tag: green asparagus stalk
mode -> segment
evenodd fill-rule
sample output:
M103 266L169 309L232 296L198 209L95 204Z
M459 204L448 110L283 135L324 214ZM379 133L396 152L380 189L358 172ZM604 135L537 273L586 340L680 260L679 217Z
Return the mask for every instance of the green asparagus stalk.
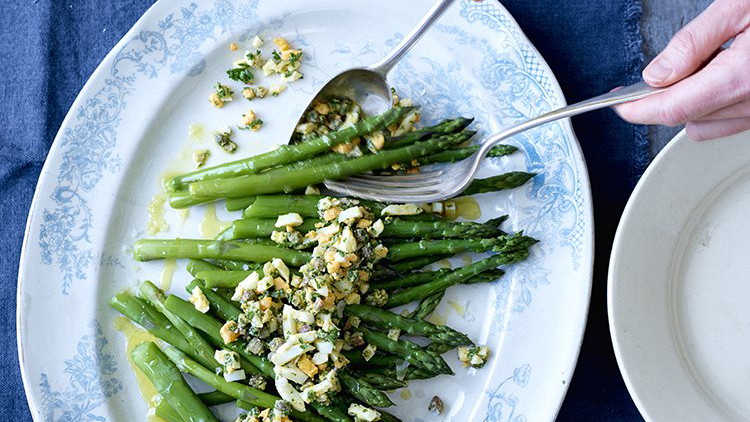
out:
M309 404L320 414L320 415L333 422L351 422L351 420L347 414L347 412L343 411L335 406L325 406L315 402Z
M467 222L432 221L415 221L394 219L385 225L380 237L385 238L405 238L418 237L441 238L489 237L502 235L502 231L486 224ZM268 218L244 218L233 222L220 236L220 240L229 240L253 238L263 238L270 237L273 232L281 229L275 226L276 220ZM315 230L315 225L321 220L309 218L294 229L304 233Z
M504 245L506 241L506 236L488 239L476 239L478 238L464 239L428 240L391 245L387 256L390 260L395 261L422 256L437 254L468 252L484 252L490 250L496 250Z
M172 406L168 403L158 394L151 403L152 408L153 407L155 415L159 418L167 422L185 422L182 418Z
M249 206L255 201L255 196L248 196L250 197L235 198L227 199L225 203L225 209L228 211L238 211L246 209Z
M162 314L144 301L128 293L122 292L115 295L110 301L110 305L126 317L146 329L149 333L162 340L173 345L189 355L194 359L199 360L201 357L196 350L175 327L171 325L170 321Z
M355 174L388 167L392 164L406 161L435 152L465 140L466 133L443 135L442 137L417 143L393 150L386 150L379 153L350 159L346 161L299 171L269 174L246 175L227 179L219 179L194 182L189 185L190 194L199 198L229 198L272 193L287 192L312 184L316 184L331 179L341 179Z
M406 273L410 271L423 268L426 266L445 259L450 258L453 254L440 254L436 255L426 256L412 258L390 264L389 267L394 271L398 273Z
M427 349L436 353L441 354L446 352L455 348L455 346L439 343L433 343L429 345L428 345Z
M157 310L162 313L185 338L190 345L196 350L196 354L200 359L197 360L205 366L216 370L221 368L221 365L215 360L214 355L215 350L200 334L195 328L167 309L165 305L166 297L163 291L149 281L143 281L139 287L139 295Z
M187 383L178 369L153 342L145 342L134 347L131 351L130 355L133 361L143 374L147 376L159 393L177 413L184 422L218 422L218 420L192 390ZM183 354L175 348L178 353ZM188 359L187 355L182 354Z
M228 382L222 377L202 366L177 349L169 345L165 345L164 352L169 359L182 371L190 374L194 376L217 390L257 407L266 408L273 408L276 401L281 400L279 397L269 394L261 390L236 382ZM323 419L308 412L291 411L292 418L307 422L323 422Z
M464 334L444 325L436 325L423 320L409 318L375 307L367 305L350 305L345 308L345 314L356 316L362 320L369 324L385 330L397 328L404 332L414 335L426 337L434 342L449 344L454 346L473 345L473 342Z
M367 342L372 344L382 350L399 356L406 360L413 365L422 368L435 374L453 374L453 372L444 360L438 355L428 351L424 350L414 343L404 340L394 341L381 332L374 331L362 326L358 329L362 332Z
M437 307L445 294L445 290L440 292L432 295L425 298L421 300L416 309L409 315L411 318L423 320L433 313Z
M480 145L473 145L466 147L444 151L434 154L418 158L417 161L419 165L425 165L437 163L451 163L460 161L473 155L480 147ZM519 149L511 145L501 144L491 149L487 156L490 157L498 157L511 154Z
M186 269L194 278L198 272L205 271L221 270L221 268L217 265L212 264L207 261L198 259L189 259L186 265Z
M214 200L202 198L198 198L193 196L187 191L175 191L173 192L169 192L168 198L169 202L171 208L176 209L184 209L193 206L205 203L211 202Z
M203 282L199 280L194 280L185 287L188 292L192 291L195 287L199 287L206 297L209 302L210 306L219 317L225 320L236 320L243 311L233 303L212 290L207 288Z
M261 276L263 275L262 270L250 271L235 271L213 270L211 271L204 271L198 272L195 276L196 278L205 282L206 287L210 289L217 288L234 288L243 280L256 271Z
M379 422L402 422L400 419L389 413L379 409L378 412L379 412L381 416Z
M174 239L140 239L134 246L134 256L137 261L146 261L158 259L179 259L183 258L198 259L225 259L247 261L264 263L275 258L281 259L288 265L298 267L309 261L311 257L310 253L274 246L212 240Z
M426 138L459 132L467 127L474 119L472 118L464 118L460 117L458 118L445 120L433 126L421 128L416 130L399 136L388 138L385 143L385 148L390 149L402 147L426 139Z
M367 368L367 371L372 373L384 375L399 380L432 379L437 375L420 367L410 366L401 370L394 368L379 367L371 368Z
M439 135L458 132L468 125L473 119L456 118L456 119L446 120L435 126L423 128L417 130L406 134L388 139L385 144L385 149L391 149L401 147ZM346 161L348 157L338 153L333 152L267 170L265 173L276 174L283 172L306 170L310 168L329 165L335 163Z
M338 377L341 383L348 392L358 399L370 406L379 407L387 407L395 405L385 394L364 380L356 377L346 371L338 371Z
M395 367L404 364L404 359L394 355L377 353L368 360L364 358L359 350L351 350L349 351L344 351L343 355L354 365L376 367Z
M194 308L191 304L171 294L165 301L166 308L205 334L215 347L228 349L237 352L241 358L240 360L242 368L247 373L253 375L264 375L271 378L274 376L272 363L261 357L246 352L242 342L225 343L220 334L220 331L223 324L211 316L200 312Z
M375 289L382 289L390 292L395 290L414 286L422 284L440 277L452 271L451 269L440 269L436 271L428 271L411 273L405 276L393 279L389 281L372 283L371 287Z
M400 291L391 295L385 307L390 308L398 306L433 295L473 277L483 272L497 267L501 265L508 265L526 259L529 253L528 248L535 243L535 239L519 234L510 238L499 254L492 256L456 270L434 281Z
M465 196L481 193L493 192L506 189L512 189L521 186L536 175L535 173L519 172L511 172L484 179L475 179L466 190L461 193Z
M303 218L319 218L318 211L318 203L320 199L326 197L321 195L258 195L255 202L243 212L243 218L277 218L281 210L287 213L292 212L300 214ZM361 199L358 200L359 205L365 206L373 212L376 217L380 217L382 210L388 205L380 202ZM431 213L423 213L412 216L402 216L400 219L432 221L435 220L450 221Z
M198 396L201 401L208 406L213 406L222 404L234 401L234 398L223 393L219 391L210 391L212 392L200 393L199 392Z
M407 383L403 381L392 378L382 374L370 373L358 373L357 376L360 379L368 383L372 386L380 390L385 391L406 387Z
M173 178L167 182L167 187L171 190L181 190L189 183L193 182L235 177L245 175L257 173L264 169L306 159L327 151L333 146L350 141L363 135L388 126L398 121L412 109L408 107L397 107L388 110L380 115L366 118L344 129L328 133L317 138L294 145L283 145L270 152L208 168L202 169Z
M249 218L245 219L235 220L221 235L221 240L228 240L252 238L263 238L270 237L274 231L284 230L284 226L280 228L275 226L276 219ZM300 225L295 227L296 230L304 233L315 230L315 226L320 220L308 218Z
M296 213L306 218L319 218L318 209L318 201L325 197L321 195L258 195L256 199L243 213L243 218L276 218L282 210L289 213Z

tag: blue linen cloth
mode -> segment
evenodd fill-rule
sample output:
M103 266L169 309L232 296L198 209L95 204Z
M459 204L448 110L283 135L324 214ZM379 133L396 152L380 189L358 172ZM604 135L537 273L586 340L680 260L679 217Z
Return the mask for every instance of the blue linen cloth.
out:
M0 391L0 411L3 420L22 421L31 420L24 394L17 361L15 325L15 297L18 262L27 214L38 176L52 141L73 100L98 63L154 1L147 0L11 0L4 3L4 13L0 14L0 74L3 108L0 115L0 210L3 231L0 240L0 295L8 300L0 301L0 378L5 381ZM614 358L607 325L606 304L606 267L614 231L628 196L649 160L645 128L626 124L608 110L574 118L574 127L584 150L592 180L595 204L597 259L589 323L578 366L558 420L563 421L642 421L625 388ZM589 0L506 0L502 3L508 8L556 74L570 103L636 81L642 64L638 23L641 9L639 0L611 0L604 2Z

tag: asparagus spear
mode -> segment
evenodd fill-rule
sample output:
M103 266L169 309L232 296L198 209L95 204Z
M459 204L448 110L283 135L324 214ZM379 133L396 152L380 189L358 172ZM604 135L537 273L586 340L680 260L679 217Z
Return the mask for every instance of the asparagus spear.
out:
M479 150L480 145L473 145L471 146L448 150L434 154L418 158L417 159L418 165L425 165L437 163L451 163L459 161L469 157ZM501 144L491 149L486 157L497 157L511 154L519 149L513 145Z
M433 221L414 221L394 219L386 224L380 237L386 238L403 238L420 237L443 238L486 237L498 236L502 234L500 230L491 226L479 223L465 222ZM275 224L277 220L268 218L244 218L233 222L220 236L220 240L230 240L252 238L262 238L271 236L274 231L280 230ZM320 220L309 218L294 229L304 233L315 230L315 226Z
M183 372L189 373L219 391L255 406L266 408L272 408L277 400L281 400L280 398L267 393L263 391L237 382L229 382L225 380L220 376L202 366L177 349L166 344L163 350L167 357ZM291 411L292 418L307 422L323 422L324 420L308 412Z
M178 259L182 258L201 259L224 259L248 261L264 263L275 258L282 259L286 264L298 267L309 261L311 256L308 252L300 251L274 246L212 240L172 239L140 239L134 246L134 255L136 260L141 261L160 259Z
M423 240L418 242L414 242L392 245L389 248L387 257L393 261L397 261L413 257L437 254L467 252L484 252L490 250L497 250L503 247L508 237L502 236L501 237L488 239L457 239L435 240Z
M151 403L151 406L153 406L154 412L157 417L167 422L185 422L182 418L172 406L168 403L158 394Z
M356 377L346 371L338 371L338 377L341 383L346 389L352 395L363 402L371 406L378 407L387 407L395 405L385 394L364 380Z
M171 208L176 209L182 209L212 201L211 199L199 198L193 196L187 191L177 191L173 192L170 192L168 197L169 203Z
M194 280L186 286L186 290L189 292L196 287L199 287L206 297L211 307L220 318L227 320L237 319L242 312L240 308L211 289L206 288L205 284L198 280Z
M234 398L223 393L219 391L210 391L212 392L199 393L198 396L201 401L208 406L213 406L222 404L234 401Z
M346 128L326 134L314 139L293 145L283 145L269 152L252 157L223 164L213 167L202 169L173 178L167 182L167 187L172 190L182 190L187 184L192 182L234 177L256 173L264 169L309 158L324 152L336 145L350 141L355 138L390 125L398 121L412 109L409 107L396 107L388 110L380 115L366 118Z
M435 374L453 374L453 372L444 360L438 355L428 351L424 350L415 344L405 340L394 341L381 332L374 331L364 327L358 328L363 334L368 343L370 343L382 350L399 356L416 366L422 368Z
M240 176L228 179L219 179L194 182L189 185L190 194L199 198L228 198L282 192L287 192L312 184L316 184L331 179L341 179L355 174L377 169L386 168L395 163L409 161L414 158L432 153L464 141L467 135L462 133L441 136L433 140L428 140L392 150L386 150L376 154L353 158L343 162L301 170L302 171Z
M382 374L370 373L358 373L357 377L362 380L365 381L377 389L386 391L406 387L407 383L403 381L393 378L387 376Z
M143 374L147 376L157 390L161 395L185 422L218 422L218 420L192 390L182 376L179 370L175 366L153 342L145 342L136 346L131 350L130 355L133 361Z
M335 406L325 406L320 404L316 402L310 403L310 404L318 413L331 421L336 422L351 422L351 420L347 414L347 412L342 410Z
M242 368L247 373L253 375L264 375L273 379L274 374L272 363L261 357L246 352L242 342L234 342L226 344L219 333L223 324L211 316L198 311L189 303L171 294L165 301L165 305L169 311L174 313L199 330L205 333L214 345L219 348L225 348L237 352L241 358L240 360Z
M178 331L184 336L187 341L196 351L196 356L200 358L198 361L205 366L216 370L221 368L221 365L215 360L214 355L215 350L200 334L196 329L166 308L165 303L166 298L164 292L149 281L143 281L139 287L139 295L167 318Z
M149 333L160 339L173 345L189 355L194 359L198 360L202 358L196 350L175 327L173 327L168 319L162 314L144 301L128 293L122 292L115 295L110 301L110 305L115 309L134 322L145 328Z
M385 149L391 149L406 146L426 139L430 137L458 132L470 124L473 119L457 118L444 121L434 126L422 128L399 136L388 139L385 144ZM345 161L349 158L344 155L335 153L330 153L305 160L269 169L264 173L277 174L281 172L298 171Z
M425 256L412 258L390 264L389 267L393 270L399 273L405 273L414 270L419 269L436 262L451 257L453 254L439 254L437 255Z
M403 277L397 278L384 282L377 282L372 284L371 287L377 289L382 289L390 292L398 289L410 287L428 282L444 275L452 271L451 269L440 269L436 271L428 271L411 273Z
M474 119L472 118L464 118L460 117L458 118L445 120L433 126L421 128L405 134L387 139L385 143L385 149L391 149L406 146L433 136L438 135L456 133L467 127Z
M221 235L221 240L228 240L252 238L261 238L270 237L274 231L284 230L284 228L275 227L276 219L247 218L234 221ZM308 218L300 225L295 227L296 230L304 233L315 230L315 226L320 220Z
M204 271L221 270L219 266L200 259L189 259L186 265L186 269L191 275L195 277L198 272Z
M453 349L455 346L439 343L433 343L429 345L428 345L427 349L436 353L441 354Z
M427 318L437 307L444 296L446 291L442 291L427 297L421 300L416 309L409 315L411 318L423 320Z
M495 268L500 265L506 265L525 259L529 253L528 248L537 241L532 238L518 234L510 238L506 244L500 250L501 253L476 262L452 272L432 282L409 288L391 295L388 302L385 307L390 308L398 306L433 295L445 290L449 287L458 284L479 274L485 271Z
M255 201L255 196L248 196L250 197L235 198L227 199L225 203L225 209L228 211L238 211L243 210L249 206Z
M349 351L344 351L343 354L352 364L357 365L375 367L395 367L403 364L405 360L397 356L378 353L372 356L369 360L365 360L360 351L356 350L351 350Z
M524 184L536 175L535 173L519 172L511 172L484 179L475 179L466 190L462 192L462 195L471 195L481 193L493 192L499 190L516 188Z
M394 368L379 367L371 368L367 368L367 371L372 373L385 375L386 376L400 380L430 379L435 377L437 375L420 367L410 366L401 370Z
M296 213L306 218L319 218L318 211L318 202L325 196L319 195L257 195L254 203L249 206L243 213L243 218L276 218L279 214L280 210L291 213Z
M262 278L262 270L250 271L235 271L213 270L211 271L202 271L195 274L196 278L205 282L206 287L210 289L217 288L234 288L243 280L256 271Z
M468 345L473 345L473 342L465 335L445 325L437 325L421 320L408 318L382 309L367 305L348 305L345 309L346 314L357 316L362 320L381 329L390 329L397 328L407 333L425 337L435 342L448 344L457 346Z

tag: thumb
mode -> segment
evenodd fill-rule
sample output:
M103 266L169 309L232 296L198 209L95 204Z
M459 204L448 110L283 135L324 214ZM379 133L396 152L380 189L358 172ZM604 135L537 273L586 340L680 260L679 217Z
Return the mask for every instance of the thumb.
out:
M714 55L721 46L744 29L750 8L750 2L739 2L731 0L718 0L713 3L702 13L677 33L671 40L667 46L643 71L643 79L652 86L665 86L670 85L692 74ZM742 4L745 10L737 10L738 3Z

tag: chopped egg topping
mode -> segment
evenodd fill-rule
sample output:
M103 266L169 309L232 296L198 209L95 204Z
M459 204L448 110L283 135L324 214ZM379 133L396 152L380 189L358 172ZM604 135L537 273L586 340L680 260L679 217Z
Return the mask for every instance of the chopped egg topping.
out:
M369 292L369 280L376 262L384 258L389 250L377 240L385 225L370 210L352 199L324 197L319 201L318 209L321 222L310 232L303 234L296 229L305 222L298 213L290 213L279 216L275 225L278 229L271 238L281 244L297 243L314 246L311 260L300 268L298 273L293 272L278 258L263 265L262 271L253 272L238 284L231 299L240 303L242 314L222 327L221 334L226 343L241 339L246 340L246 352L265 356L274 364L275 386L280 396L293 410L304 411L308 403L330 404L331 396L341 389L336 373L349 363L341 351L365 345L362 334L356 331L359 324L351 318L344 320L343 307L365 301L369 303L385 303L389 297L384 290ZM226 376L240 370L224 364L229 358L221 353ZM377 352L375 346L369 345L362 352L367 360ZM365 421L375 420L366 408L357 410Z

